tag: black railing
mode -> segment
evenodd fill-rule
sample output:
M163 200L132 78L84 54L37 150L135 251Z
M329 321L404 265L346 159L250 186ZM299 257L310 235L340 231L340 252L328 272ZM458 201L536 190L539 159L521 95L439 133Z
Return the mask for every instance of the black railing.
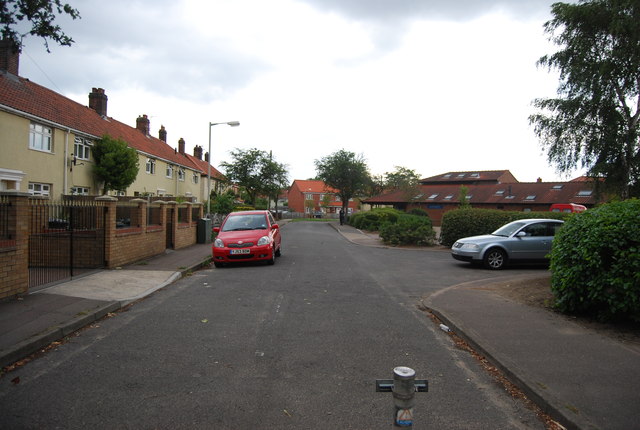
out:
M9 227L9 215L11 208L11 203L7 196L0 196L0 240L9 240L13 239L11 231Z

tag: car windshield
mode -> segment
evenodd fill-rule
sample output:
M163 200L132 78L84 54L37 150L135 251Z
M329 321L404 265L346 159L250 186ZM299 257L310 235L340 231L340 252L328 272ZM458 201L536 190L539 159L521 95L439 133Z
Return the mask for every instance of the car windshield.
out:
M264 214L250 214L246 215L238 215L230 216L225 223L221 231L231 231L254 230L261 230L267 228L267 222L266 218Z
M517 221L505 225L500 228L492 233L492 235L499 236L508 237L512 235L517 231L522 228L525 224L524 222L517 222Z

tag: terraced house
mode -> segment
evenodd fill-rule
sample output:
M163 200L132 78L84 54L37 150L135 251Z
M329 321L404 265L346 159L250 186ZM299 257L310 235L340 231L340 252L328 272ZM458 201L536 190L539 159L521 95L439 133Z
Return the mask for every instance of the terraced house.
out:
M183 196L195 201L206 201L208 153L203 155L201 146L196 146L193 155L185 153L185 142L180 138L175 149L167 143L167 131L160 125L157 138L151 135L149 118L144 114L137 117L135 128L108 116L108 97L103 88L93 88L88 97L88 106L80 104L18 75L19 55L12 52L8 44L0 43L0 189L27 192L33 195L57 198L63 195L98 195L101 191L101 184L97 183L92 173L93 160L91 150L95 142L106 134L123 140L138 153L140 170L132 186L113 194L131 196ZM224 176L211 166L211 190L222 190Z

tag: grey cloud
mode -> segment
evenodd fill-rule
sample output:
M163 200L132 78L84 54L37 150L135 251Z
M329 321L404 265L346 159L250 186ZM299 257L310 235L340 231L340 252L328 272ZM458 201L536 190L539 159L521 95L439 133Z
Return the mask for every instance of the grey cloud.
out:
M89 91L93 87L134 86L167 96L196 100L212 100L243 86L268 67L256 59L195 37L188 27L188 23L177 23L171 13L176 2L166 1L135 1L113 0L109 2L90 0L78 5L82 19L62 23L64 30L76 41L71 48L50 45L52 53L48 54L38 39L27 39L25 53L29 57L22 61L21 70L28 70L34 75L45 73L47 79L51 79L55 89L64 93ZM45 85L49 83L35 79Z
M331 10L345 15L351 18L387 22L397 20L403 20L419 18L426 18L456 20L467 20L491 11L502 10L510 14L514 17L526 19L532 16L544 16L549 13L550 6L555 0L300 0L319 10Z

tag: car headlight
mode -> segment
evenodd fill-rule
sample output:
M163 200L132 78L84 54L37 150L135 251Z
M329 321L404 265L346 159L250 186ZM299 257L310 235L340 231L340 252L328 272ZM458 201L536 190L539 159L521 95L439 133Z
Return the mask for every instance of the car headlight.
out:
M224 246L224 244L222 240L218 238L217 237L214 241L214 242L213 246L217 248L223 248Z
M460 248L464 250L471 251L475 251L479 250L480 246L478 244L472 243L463 243L461 247Z
M271 243L271 238L268 236L264 236L260 238L257 243L258 246L267 245Z

